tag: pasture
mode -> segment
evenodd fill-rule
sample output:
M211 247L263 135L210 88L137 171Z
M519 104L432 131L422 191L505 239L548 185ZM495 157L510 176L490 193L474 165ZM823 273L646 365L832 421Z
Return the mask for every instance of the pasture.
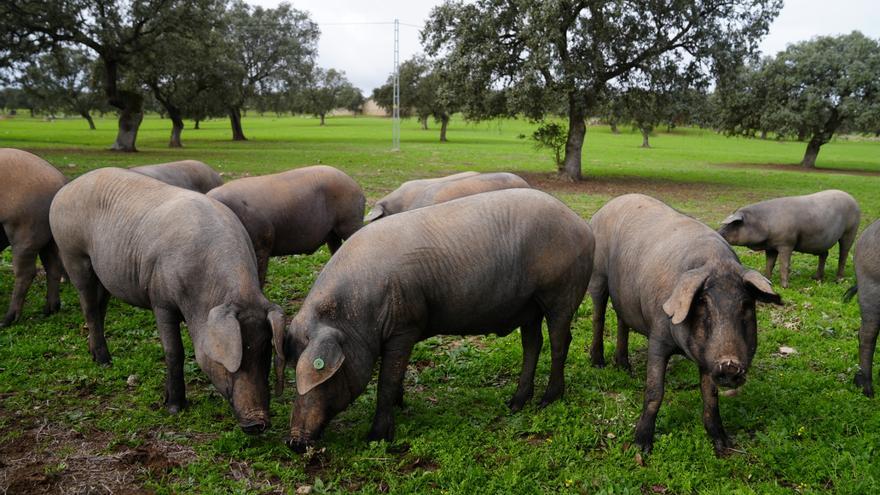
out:
M283 444L293 396L293 371L288 368L285 395L272 398L272 428L261 437L249 437L239 430L228 406L197 367L186 334L188 410L173 418L162 408L165 365L152 314L112 300L107 318L107 338L114 365L105 369L91 362L76 293L69 283L62 286L62 312L46 318L41 314L46 278L37 276L18 324L0 331L0 486L10 493L111 492L293 493L307 485L315 493L539 493L875 493L880 491L880 399L866 399L852 383L857 353L858 305L842 303L843 292L855 281L850 260L844 282L810 280L817 258L795 253L790 289L779 288L778 268L772 279L786 306L759 308L759 347L746 384L737 395L720 399L725 428L738 444L730 458L716 459L702 424L698 373L694 364L678 357L671 362L652 455L643 459L630 444L642 403L645 367L645 339L635 335L630 339L633 375L612 367L592 369L585 349L591 332L589 298L584 300L573 328L574 339L566 368L567 388L564 399L539 410L534 401L513 415L504 404L514 390L521 363L520 337L434 338L417 345L406 376L406 408L398 412L394 443L365 442L375 405L375 382L351 407L332 422L316 450L298 456ZM21 116L0 120L0 146L26 149L43 157L71 178L100 166L129 166L191 158L207 162L229 179L321 163L341 168L361 184L370 204L406 180L466 171L511 171L562 200L586 219L613 196L635 191L652 195L714 227L736 207L767 198L835 188L849 192L860 202L863 228L880 215L880 141L838 140L822 147L816 172L794 166L803 155L804 143L722 137L709 130L679 129L652 137L652 149L641 149L638 133L611 134L607 127L589 127L584 152L584 183L556 181L549 153L534 150L528 138L535 126L527 122L507 120L472 124L453 119L446 144L438 143L438 130L421 131L416 120L403 121L402 152L390 152L390 121L376 118L329 118L323 128L312 118L263 116L244 119L247 142L231 142L227 120L210 120L183 132L184 149L166 148L170 123L151 116L143 122L138 140L139 154L106 152L116 133L115 119L97 119L97 132L75 119L48 122ZM265 295L293 316L328 256L326 247L314 255L272 258ZM9 250L0 255L0 306L5 307L13 284ZM538 367L537 392L543 391L549 371L549 347L546 343ZM736 248L746 266L762 269L763 255ZM614 314L610 310L606 333L606 358L614 354ZM829 274L837 267L836 247L829 257ZM796 354L780 353L780 346L795 348Z

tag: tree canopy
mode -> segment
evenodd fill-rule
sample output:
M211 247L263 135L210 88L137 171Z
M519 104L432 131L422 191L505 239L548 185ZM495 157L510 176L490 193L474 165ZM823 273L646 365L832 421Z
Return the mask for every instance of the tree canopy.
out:
M455 92L465 113L477 118L499 113L539 119L565 101L564 111L569 119L564 174L574 180L581 179L581 153L586 129L585 118L594 112L607 83L628 73L647 61L667 53L674 53L693 64L704 62L707 68L720 59L727 63L753 50L781 8L782 0L680 0L673 2L648 2L633 0L602 2L563 0L548 2L521 0L478 0L474 3L448 0L434 9L422 33L423 42L429 55L444 55L453 80L460 89ZM503 105L493 95L493 90L501 90Z
M790 45L787 49L757 64L744 66L719 84L720 127L729 133L746 134L774 132L781 137L795 137L808 142L801 165L813 168L821 146L829 142L835 133L846 128L867 132L877 132L880 128L880 43L856 31L850 34L832 37L825 36Z

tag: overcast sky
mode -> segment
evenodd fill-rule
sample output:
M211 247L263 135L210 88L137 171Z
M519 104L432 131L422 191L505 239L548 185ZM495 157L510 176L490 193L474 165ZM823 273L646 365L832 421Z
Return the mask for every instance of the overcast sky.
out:
M419 32L434 5L440 4L441 0L387 0L380 2L357 0L292 0L291 4L296 8L310 12L312 19L320 24L319 65L325 68L335 68L345 71L348 78L367 95L384 82L393 69L393 21L396 17L403 23L400 27L400 61L404 60L421 51ZM871 37L880 38L880 0L786 0L784 9L771 27L770 32L761 45L764 54L774 54L793 42L805 40L817 35L838 34L859 30ZM280 0L245 0L252 4L274 7ZM362 24L384 22L390 24Z

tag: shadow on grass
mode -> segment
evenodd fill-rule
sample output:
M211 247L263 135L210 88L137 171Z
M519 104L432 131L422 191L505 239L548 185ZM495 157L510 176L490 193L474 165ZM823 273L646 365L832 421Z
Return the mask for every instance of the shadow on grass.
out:
M632 193L640 193L668 200L685 201L716 198L719 193L727 193L737 189L732 186L706 182L686 182L663 179L633 176L589 177L579 182L572 182L560 178L554 173L540 173L517 171L516 173L525 179L532 187L546 191L564 193L615 196Z
M834 167L808 168L803 167L799 164L763 163L723 163L716 166L730 168L755 169L790 172L803 173L810 174L814 173L823 174L840 174L862 176L880 176L880 171L876 170L853 168L838 168Z

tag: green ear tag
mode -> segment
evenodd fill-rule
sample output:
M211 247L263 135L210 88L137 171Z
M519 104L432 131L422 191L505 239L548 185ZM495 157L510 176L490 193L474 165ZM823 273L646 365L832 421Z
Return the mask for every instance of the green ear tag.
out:
M316 370L320 370L324 368L325 364L322 358L316 358L313 363L313 365Z

